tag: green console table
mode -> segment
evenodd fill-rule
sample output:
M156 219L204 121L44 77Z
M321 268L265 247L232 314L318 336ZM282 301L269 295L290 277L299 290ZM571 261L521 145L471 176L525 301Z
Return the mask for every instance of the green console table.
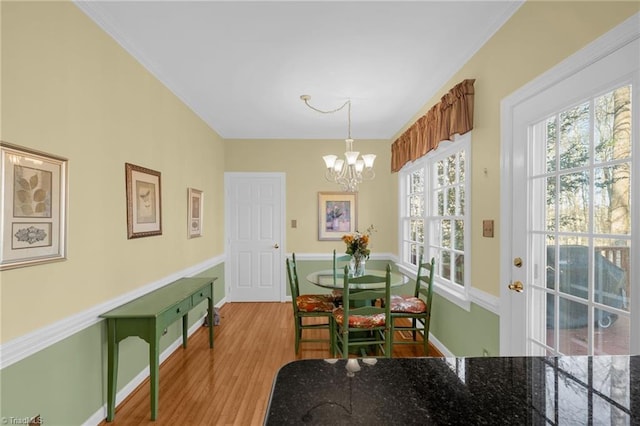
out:
M188 320L188 311L195 307L206 298L208 302L209 345L212 349L214 343L213 310L213 284L216 278L183 278L105 313L99 316L107 320L108 365L107 421L112 421L115 415L115 401L117 386L118 354L119 342L130 336L137 336L149 343L150 389L151 420L156 420L158 407L159 360L159 341L164 329L178 319L182 318L183 347L187 348Z

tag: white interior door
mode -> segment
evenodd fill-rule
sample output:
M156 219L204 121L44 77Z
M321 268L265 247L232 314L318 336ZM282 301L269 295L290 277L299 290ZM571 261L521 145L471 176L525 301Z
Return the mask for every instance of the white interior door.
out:
M226 210L227 260L225 267L225 279L227 283L227 292L226 296L229 301L281 301L283 297L284 229L284 208L285 176L281 173L225 173Z
M640 151L638 129L640 43L636 32L635 37L571 73L565 67L553 83L553 73L536 83L540 89L533 94L530 86L503 103L503 119L510 119L503 143L511 145L503 149L505 164L503 185L510 203L502 208L510 238L503 249L501 274L503 278L501 293L501 354L506 355L586 355L639 353L640 347L638 280L640 216L638 206L640 188L637 156Z

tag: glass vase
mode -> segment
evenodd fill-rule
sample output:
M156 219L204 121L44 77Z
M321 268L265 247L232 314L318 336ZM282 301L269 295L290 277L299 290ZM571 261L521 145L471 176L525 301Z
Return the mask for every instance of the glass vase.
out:
M357 277L365 275L365 270L366 260L364 256L352 255L349 265L350 276Z

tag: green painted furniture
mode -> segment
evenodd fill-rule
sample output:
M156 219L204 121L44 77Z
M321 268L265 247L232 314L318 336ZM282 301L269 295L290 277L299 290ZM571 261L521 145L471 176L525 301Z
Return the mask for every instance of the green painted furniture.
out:
M187 348L188 311L195 307L203 301L208 298L208 316L209 324L213 324L213 283L218 278L182 278L176 281L105 313L99 316L106 319L107 327L108 361L107 421L112 421L115 414L115 400L117 388L118 360L118 354L119 342L130 336L136 336L146 341L149 345L150 386L151 420L156 420L158 407L159 359L159 342L164 329L178 319L182 318L183 347ZM213 349L214 339L212 325L209 329L209 346Z
M359 352L366 357L371 350L379 349L385 358L391 357L390 311L389 304L380 304L379 300L390 300L391 278L390 266L388 264L384 275L374 275L368 274L358 277L349 277L346 265L343 274L343 306L334 310L333 313L336 329L333 334L333 353L339 353L344 358L348 358L350 353Z
M419 258L415 289L413 295L392 295L390 304L391 316L392 346L396 344L422 344L424 348L424 356L428 356L428 345L433 293L433 284L435 265L435 260L433 257L429 263L422 263L422 254ZM395 339L395 331L411 331L413 340L399 340ZM411 321L410 325L395 325L396 319L405 319ZM416 336L418 331L423 331L423 340L418 342Z
M293 252L291 260L287 258L286 262L288 278L293 306L293 311L295 330L295 353L298 354L299 348L301 342L324 342L328 343L331 356L333 356L333 333L334 329L332 313L334 308L334 299L332 295L314 294L300 294L299 289L299 282L295 257ZM306 337L303 338L303 330L316 330L318 329L327 329L330 336L326 339ZM306 318L324 318L327 322L308 322L304 320Z

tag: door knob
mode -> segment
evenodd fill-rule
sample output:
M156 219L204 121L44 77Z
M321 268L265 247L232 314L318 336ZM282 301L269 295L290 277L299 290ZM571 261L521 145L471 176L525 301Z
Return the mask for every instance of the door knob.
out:
M514 282L508 285L508 288L513 291L520 293L524 291L524 287L522 283L523 282L517 281Z
M276 243L274 246L274 248L278 249L279 247L280 246Z

